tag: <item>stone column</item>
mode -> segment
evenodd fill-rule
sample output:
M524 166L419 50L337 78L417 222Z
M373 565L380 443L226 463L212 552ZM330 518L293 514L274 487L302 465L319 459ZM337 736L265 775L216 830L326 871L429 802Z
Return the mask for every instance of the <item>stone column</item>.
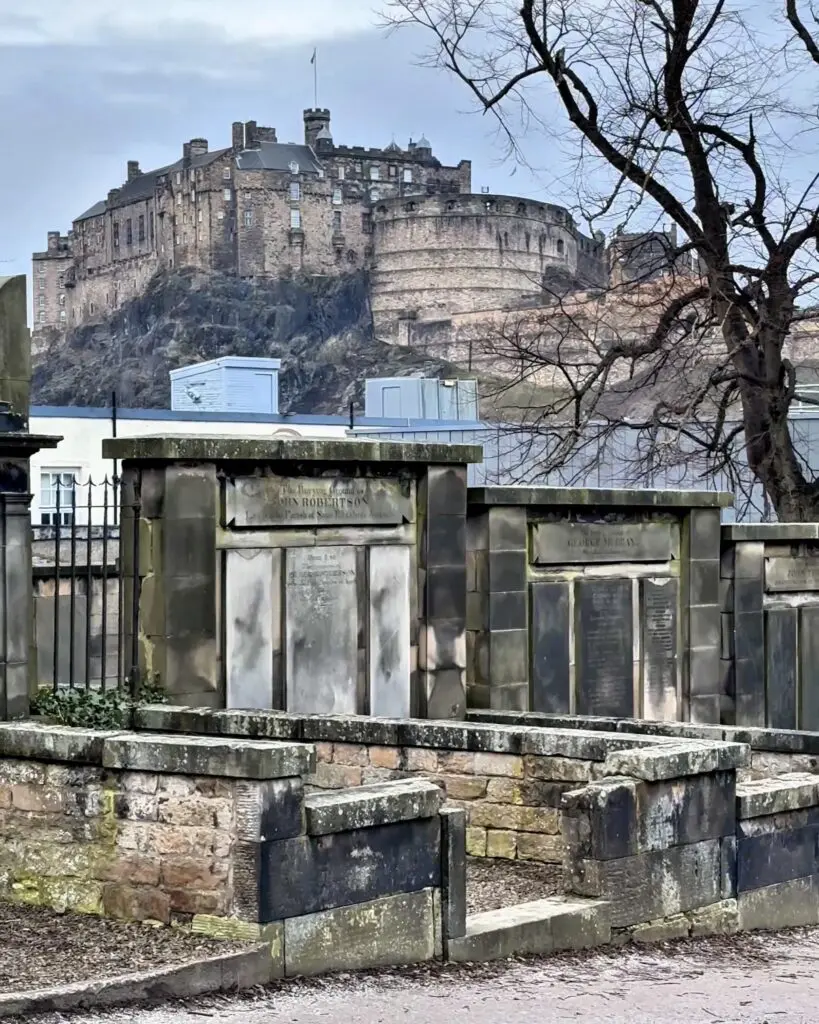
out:
M683 620L683 646L686 656L683 687L688 699L688 717L692 722L719 723L723 712L721 665L720 618L720 561L721 529L719 508L693 508L684 523L683 563L684 597Z

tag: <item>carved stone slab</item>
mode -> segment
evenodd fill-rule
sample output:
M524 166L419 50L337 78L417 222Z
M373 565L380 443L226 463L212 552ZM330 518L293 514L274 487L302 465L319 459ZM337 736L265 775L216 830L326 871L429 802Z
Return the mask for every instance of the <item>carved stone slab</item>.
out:
M645 579L641 581L641 621L643 657L643 717L655 720L676 719L677 702L678 608L678 581L673 578L663 579Z
M578 581L575 592L575 654L577 678L577 713L583 715L609 715L627 717L634 713L633 632L632 587L630 579Z
M556 564L631 562L665 562L672 557L673 543L671 523L587 523L563 522L537 524L534 528L534 562L541 565Z
M772 557L765 560L765 585L767 590L773 592L790 592L819 590L819 558Z
M352 714L357 713L358 642L358 617L356 552L353 547L294 548L286 551L285 598L285 634L287 710L295 713Z
M392 479L376 479L349 477L320 478L310 477L253 476L227 480L225 486L225 523L228 528L283 526L287 527L367 524L394 525L414 521L411 482Z

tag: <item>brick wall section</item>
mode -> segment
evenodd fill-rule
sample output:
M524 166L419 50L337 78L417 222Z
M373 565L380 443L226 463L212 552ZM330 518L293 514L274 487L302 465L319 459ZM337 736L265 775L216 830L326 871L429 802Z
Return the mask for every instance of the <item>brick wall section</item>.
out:
M112 772L98 767L49 764L18 760L0 760L0 817L5 846L0 855L0 894L13 900L134 920L153 920L165 924L190 922L195 914L229 916L233 911L234 896L231 856L236 837L236 781L138 772Z
M319 742L316 746L317 762L316 772L305 780L308 789L341 789L395 779L421 777L436 782L446 793L446 806L463 808L467 816L467 853L474 856L561 863L564 849L560 829L560 801L564 793L577 788L591 777L593 761L559 757L527 756L418 748Z

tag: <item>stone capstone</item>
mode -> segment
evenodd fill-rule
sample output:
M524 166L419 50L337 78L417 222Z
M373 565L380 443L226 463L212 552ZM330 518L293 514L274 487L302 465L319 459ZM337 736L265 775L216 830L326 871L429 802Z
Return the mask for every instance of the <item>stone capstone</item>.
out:
M363 786L348 791L315 793L305 798L305 812L308 835L322 835L416 819L433 817L439 810L443 797L441 789L432 782L410 779Z

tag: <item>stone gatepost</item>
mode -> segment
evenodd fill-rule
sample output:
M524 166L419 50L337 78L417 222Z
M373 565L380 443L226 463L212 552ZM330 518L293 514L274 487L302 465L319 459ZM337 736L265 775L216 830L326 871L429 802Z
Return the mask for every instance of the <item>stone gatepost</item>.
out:
M174 702L207 707L276 708L297 712L459 718L466 712L466 665L466 465L481 458L481 449L473 446L386 443L352 440L281 440L192 437L110 439L102 446L105 458L122 460L122 560L125 591L127 650L133 648L140 673L159 680Z
M586 715L719 722L722 708L720 665L720 508L732 504L732 496L724 493L515 487L482 487L469 489L467 618L469 701L471 707Z
M731 725L819 731L819 524L779 523L775 524L726 524L722 529L722 648L724 689L733 714L727 720Z
M27 431L30 381L30 337L26 322L26 278L0 278L0 719L24 717L28 714L31 692L36 683L33 626L34 611L32 573L29 462L31 455L46 447L55 447L62 438L30 435Z

